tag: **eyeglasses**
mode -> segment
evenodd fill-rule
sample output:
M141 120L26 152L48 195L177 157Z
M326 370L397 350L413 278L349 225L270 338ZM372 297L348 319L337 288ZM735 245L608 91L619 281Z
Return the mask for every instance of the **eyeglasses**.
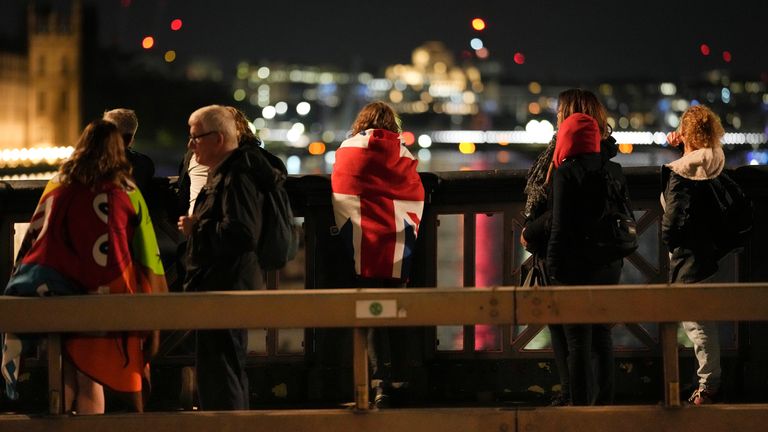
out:
M200 139L206 136L217 133L220 131L213 130L208 132L197 135L190 135L189 137L189 141L193 141L196 145L198 143Z

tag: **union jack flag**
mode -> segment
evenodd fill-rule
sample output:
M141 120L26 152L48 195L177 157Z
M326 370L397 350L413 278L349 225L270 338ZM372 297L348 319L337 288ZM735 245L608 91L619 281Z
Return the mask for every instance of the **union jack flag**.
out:
M373 278L404 279L408 277L413 250L424 205L424 190L416 168L418 163L408 150L397 133L381 129L369 129L344 141L336 152L336 159L332 175L333 205L336 225L353 250L356 273L363 277Z

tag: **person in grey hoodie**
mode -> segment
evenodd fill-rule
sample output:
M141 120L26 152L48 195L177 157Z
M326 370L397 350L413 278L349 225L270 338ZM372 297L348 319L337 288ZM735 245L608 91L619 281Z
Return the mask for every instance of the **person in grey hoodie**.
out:
M721 221L721 210L712 191L712 182L716 182L723 171L725 160L720 140L725 133L717 115L705 106L699 105L690 108L683 114L679 130L667 135L667 142L674 147L683 146L683 156L662 167L662 204L664 211L662 222L662 238L670 253L669 283L697 283L717 281L718 262L719 256L713 232ZM721 377L719 337L717 323L686 321L681 323L693 345L698 364L699 385L688 400L691 404L699 405L713 403L719 390Z

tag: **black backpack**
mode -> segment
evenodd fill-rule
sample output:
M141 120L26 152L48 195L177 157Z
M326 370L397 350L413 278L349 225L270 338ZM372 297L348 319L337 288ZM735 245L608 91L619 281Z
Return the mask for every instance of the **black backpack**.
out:
M259 262L263 270L278 270L295 257L298 249L299 238L298 233L293 223L293 215L288 194L284 187L284 179L275 185L275 189L265 191L262 220L262 227L257 252ZM256 144L258 151L272 167L287 176L287 170L283 162L276 156Z
M734 250L746 246L752 231L754 219L754 206L752 201L743 191L737 183L723 171L717 178L710 182L711 189L720 212L720 224L718 228L713 230L716 249L720 258Z
M624 258L634 252L638 247L637 225L629 198L625 192L625 185L611 173L604 164L598 175L604 186L604 205L600 215L593 223L588 226L585 237L585 245L586 259L596 264L607 264L613 261Z

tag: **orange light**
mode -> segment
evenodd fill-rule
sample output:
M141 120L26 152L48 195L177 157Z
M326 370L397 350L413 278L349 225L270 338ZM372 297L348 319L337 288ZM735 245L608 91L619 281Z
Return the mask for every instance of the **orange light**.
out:
M151 36L147 36L143 38L142 43L142 47L145 49L150 49L154 46L155 42L154 38Z
M181 19L173 19L170 25L171 29L171 30L176 31L180 30L182 27L183 23Z
M406 131L402 133L402 137L406 146L414 145L415 141L415 136L412 132Z
M486 24L484 20L480 18L474 18L471 23L474 30L478 31L482 31L486 28Z
M537 115L541 113L541 107L539 103L535 102L531 102L528 106L529 113L534 114L532 115Z
M626 144L619 144L618 147L619 151L623 154L631 154L633 151L633 144L629 143L624 143Z
M497 161L504 164L509 163L511 159L510 153L508 151L502 150L504 151L499 151L497 154Z
M324 142L319 141L315 141L315 142L310 143L308 147L308 152L313 155L320 155L326 152L326 146Z
M509 144L509 142L505 141L500 141L497 143L501 146L508 146Z

